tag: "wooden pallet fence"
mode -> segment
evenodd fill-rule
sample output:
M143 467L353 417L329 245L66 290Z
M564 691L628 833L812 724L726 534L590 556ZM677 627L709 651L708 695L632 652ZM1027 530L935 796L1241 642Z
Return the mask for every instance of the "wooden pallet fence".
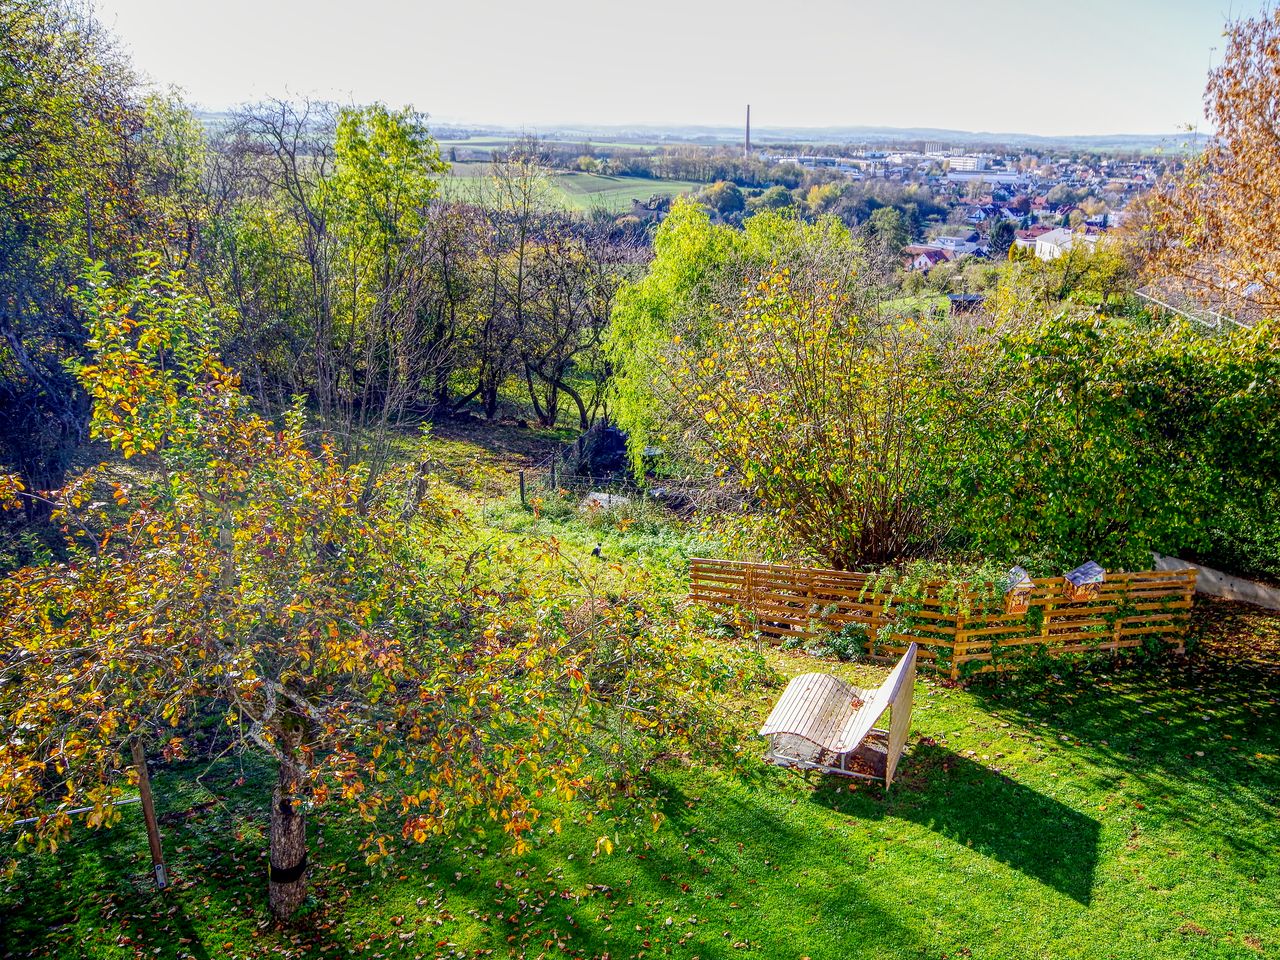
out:
M901 656L911 642L918 642L920 663L953 676L1014 669L1037 657L1120 650L1155 643L1183 650L1195 586L1196 570L1108 572L1096 598L1080 602L1066 601L1061 577L1033 579L1028 613L1011 615L993 607L1001 598L978 591L955 597L942 582L924 585L923 596L895 598L888 602L872 590L869 575L818 568L697 558L691 561L690 600L709 606L738 610L751 618L762 637L777 643L792 639L804 642L855 624L866 631L868 657L889 662Z

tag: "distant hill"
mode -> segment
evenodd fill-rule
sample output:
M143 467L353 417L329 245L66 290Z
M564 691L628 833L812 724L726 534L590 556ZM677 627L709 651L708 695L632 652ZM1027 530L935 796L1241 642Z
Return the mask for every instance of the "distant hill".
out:
M1008 132L971 131L926 127L848 126L815 127L752 126L752 146L779 144L851 144L882 146L935 142L955 147L988 148L993 147L1059 149L1180 152L1188 149L1193 136L1187 132L1160 134L1041 135ZM681 125L641 124L617 125L553 124L519 129L497 125L433 122L433 131L440 140L463 141L471 137L501 142L531 132L552 141L653 145L686 143L712 145L741 143L743 129L720 125ZM196 114L210 130L216 130L230 120L227 112L200 112Z
M780 143L838 144L849 143L876 145L904 144L918 141L939 142L958 147L1006 146L1010 147L1075 148L1098 150L1184 150L1192 138L1189 133L1145 134L1060 135L1048 136L1012 132L966 131L942 128L865 126L796 127L752 126L752 146ZM614 126L564 125L543 127L538 132L561 139L592 139L727 143L742 142L743 128L713 126L618 125Z

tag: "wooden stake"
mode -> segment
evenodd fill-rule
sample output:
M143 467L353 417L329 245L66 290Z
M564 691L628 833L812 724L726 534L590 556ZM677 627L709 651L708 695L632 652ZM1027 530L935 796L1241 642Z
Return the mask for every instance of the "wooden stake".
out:
M167 888L167 873L164 861L160 835L155 811L144 749L141 740L134 740L132 747L132 754L134 766L137 772L140 797L143 810L157 888L162 889Z
M519 473L519 484L520 498L522 506L526 506L526 497L525 474L522 469Z

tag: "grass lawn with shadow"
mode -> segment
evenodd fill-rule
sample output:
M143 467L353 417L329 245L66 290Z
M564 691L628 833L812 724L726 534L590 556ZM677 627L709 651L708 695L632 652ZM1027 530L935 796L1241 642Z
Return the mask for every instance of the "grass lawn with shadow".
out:
M658 832L615 836L613 854L594 855L600 827L566 817L562 835L544 829L533 854L515 859L484 843L429 844L402 850L384 871L367 868L359 842L367 831L336 807L318 810L310 823L313 900L293 926L277 926L266 912L266 808L274 773L265 763L232 757L158 767L153 777L173 886L162 894L152 889L145 833L135 806L110 833L78 832L54 854L22 855L13 874L0 877L0 958L332 958L336 957L819 958L1050 960L1219 960L1280 955L1280 617L1233 605L1197 604L1199 647L1191 656L1160 663L1112 663L958 685L920 674L908 750L893 789L766 766L756 731L790 675L825 669L866 688L883 679L886 668L816 660L798 651L766 650L775 678L723 708L739 728L744 751L737 765L686 764L665 769L656 783L667 819ZM548 439L512 427L486 456L484 482L457 486L458 498L484 532L507 541L554 536L582 563L598 541L610 563L647 577L655 590L682 592L683 560L694 536L645 513L611 527L568 504L533 514L512 500L512 472L539 456ZM469 431L441 428L414 456L447 462L473 458Z
M766 767L752 750L739 769L683 767L661 775L666 822L657 833L618 837L614 854L593 856L597 829L573 823L519 860L478 844L413 847L383 873L366 868L356 842L361 833L334 810L318 815L313 830L316 904L295 928L277 928L264 912L266 767L178 765L155 775L174 887L163 894L150 889L145 837L134 809L111 834L82 834L53 856L28 857L0 887L0 956L7 957L645 957L1218 958L1280 955L1280 776L1276 687L1270 675L1204 655L1164 666L1134 665L1031 680L955 687L926 677L919 681L912 746L893 789ZM781 688L773 685L737 706L745 742ZM816 666L800 653L769 655L781 677ZM883 672L878 668L829 663L825 667L865 683Z

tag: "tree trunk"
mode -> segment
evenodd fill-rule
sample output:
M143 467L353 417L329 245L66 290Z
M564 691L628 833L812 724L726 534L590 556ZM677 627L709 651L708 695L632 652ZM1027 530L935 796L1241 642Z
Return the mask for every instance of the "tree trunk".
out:
M287 919L301 906L306 896L307 852L305 814L301 793L305 781L304 770L298 755L301 730L286 731L279 741L285 755L279 766L278 781L272 797L270 817L269 901L271 912L279 919Z

